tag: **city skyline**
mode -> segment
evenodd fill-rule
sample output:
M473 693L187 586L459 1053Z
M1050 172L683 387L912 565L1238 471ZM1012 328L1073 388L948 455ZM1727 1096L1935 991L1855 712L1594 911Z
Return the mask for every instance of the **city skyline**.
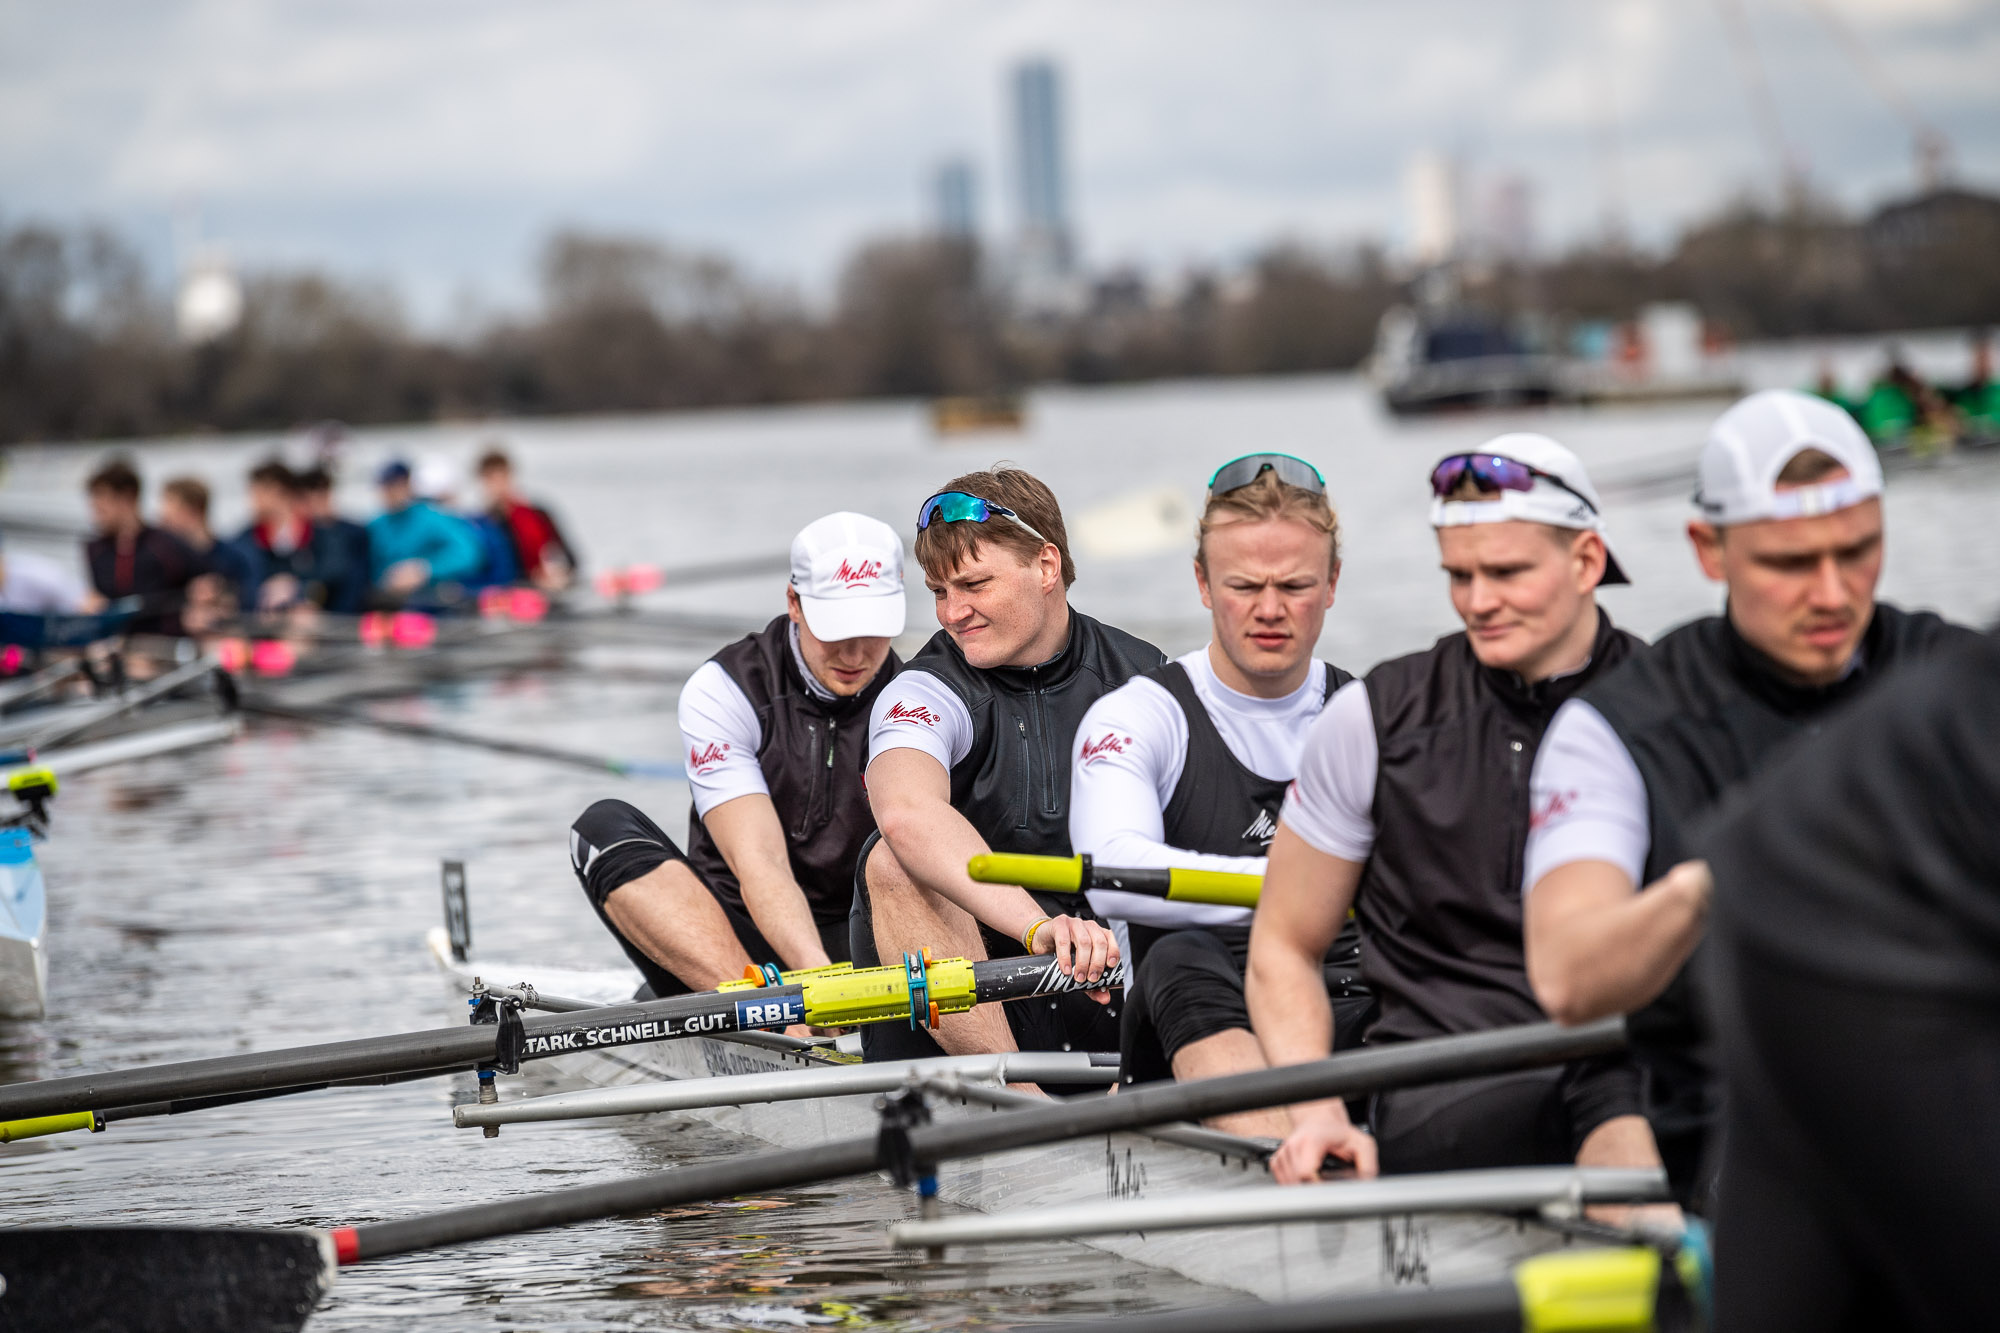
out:
M1781 182L1763 125L1773 107L1785 143L1824 195L1854 210L1915 189L1909 129L1806 5L1753 0L1744 6L1771 97L1764 108L1751 96L1715 7L1645 0L1308 4L1281 0L1238 6L844 0L820 7L756 0L737 6L599 4L581 21L523 4L413 11L312 5L274 9L200 0L176 5L0 10L0 216L103 221L136 238L157 268L172 262L176 222L247 269L310 266L393 285L428 322L532 300L536 248L554 226L642 234L731 256L755 274L822 298L859 240L931 229L936 205L928 174L946 159L969 163L978 233L1007 235L1009 71L1040 54L1062 69L1071 225L1092 268L1232 263L1274 239L1411 244L1408 164L1425 151L1459 162L1480 190L1516 192L1495 217L1531 202L1533 235L1550 247L1599 233L1611 198L1638 242L1652 245L1739 195L1776 198ZM2000 7L1987 0L1830 0L1880 74L1949 139L1961 181L2000 184Z

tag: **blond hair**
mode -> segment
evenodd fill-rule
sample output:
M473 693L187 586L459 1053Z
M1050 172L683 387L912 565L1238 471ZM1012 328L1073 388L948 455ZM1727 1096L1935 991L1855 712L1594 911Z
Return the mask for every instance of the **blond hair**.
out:
M1338 518L1327 496L1285 483L1271 470L1260 473L1252 482L1225 493L1210 495L1200 519L1196 559L1206 571L1206 539L1213 529L1232 523L1277 520L1303 521L1329 539L1329 571L1338 567L1340 559L1340 536Z

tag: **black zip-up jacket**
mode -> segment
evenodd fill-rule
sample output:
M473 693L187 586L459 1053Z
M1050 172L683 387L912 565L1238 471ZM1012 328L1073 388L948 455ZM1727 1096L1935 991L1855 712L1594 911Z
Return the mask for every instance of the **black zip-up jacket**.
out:
M852 901L854 868L861 846L876 828L862 779L867 757L867 719L874 700L901 666L893 651L868 686L855 696L823 701L808 689L792 653L789 619L781 615L760 631L726 647L713 657L750 701L760 723L759 763L787 840L791 871L811 906L815 921L823 925L846 921ZM743 908L740 885L697 813L690 811L688 860L719 897Z
M1649 652L1583 695L1614 730L1640 772L1647 794L1650 845L1642 880L1651 884L1674 865L1702 853L1695 826L1727 793L1759 772L1796 739L1815 734L1840 707L1861 695L1893 668L1973 637L1973 632L1927 612L1909 613L1879 602L1862 640L1855 670L1828 687L1792 684L1774 662L1743 639L1725 615L1698 620L1665 634ZM1718 1113L1707 1050L1708 1025L1696 983L1704 950L1698 952L1659 998L1630 1017L1628 1030L1648 1075L1647 1112L1662 1135L1700 1134Z
M1362 973L1382 1003L1370 1042L1409 1040L1544 1020L1525 975L1521 889L1525 846L1531 815L1529 780L1542 736L1559 706L1645 649L1643 641L1615 627L1602 609L1589 663L1578 672L1528 685L1514 672L1482 666L1463 632L1442 638L1430 650L1379 664L1365 679L1380 754L1373 810L1377 838L1356 892L1356 915L1362 934Z
M1134 676L1163 665L1165 656L1151 644L1071 608L1067 645L1053 659L1034 667L981 669L971 666L947 633L941 630L907 666L936 676L961 699L971 715L974 737L970 752L950 771L951 802L996 852L1072 855L1068 823L1070 765L1076 728L1093 702ZM1073 914L1089 910L1083 900L1073 896L1044 902L1044 910Z

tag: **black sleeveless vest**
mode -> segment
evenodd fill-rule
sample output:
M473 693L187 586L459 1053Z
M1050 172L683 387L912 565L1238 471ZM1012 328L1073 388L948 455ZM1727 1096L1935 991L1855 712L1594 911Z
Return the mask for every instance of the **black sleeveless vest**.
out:
M861 845L876 828L861 777L867 757L868 715L875 699L901 666L893 652L863 692L847 698L822 701L808 689L791 652L789 618L780 616L762 630L726 647L713 658L750 701L760 724L759 763L786 837L792 872L820 925L846 920L852 900L854 867ZM742 908L741 886L696 812L690 811L688 861L720 897Z
M1076 730L1091 704L1132 677L1162 664L1164 657L1156 647L1071 608L1069 637L1063 650L1052 660L1034 667L981 669L971 666L946 631L937 633L907 667L936 675L959 697L972 717L973 743L967 755L950 770L950 801L994 851L1067 856L1072 854L1068 828L1070 760ZM1036 896L1050 914L1088 914L1088 906L1079 896Z
M1796 739L1816 733L1834 712L1897 666L1975 636L1929 612L1909 613L1879 602L1862 641L1856 670L1828 687L1792 685L1773 662L1741 637L1725 615L1700 619L1666 634L1648 654L1586 692L1584 698L1604 717L1634 760L1646 787L1650 844L1642 879L1649 884L1678 862L1700 855L1700 824L1728 792L1755 774ZM1718 1110L1706 1047L1709 1028L1698 983L1706 948L1701 945L1662 996L1630 1017L1628 1031L1648 1073L1648 1114L1663 1133L1694 1132L1712 1123Z
M1515 673L1482 665L1463 632L1443 637L1429 650L1378 665L1365 680L1380 755L1373 807L1376 841L1357 888L1356 911L1363 939L1362 969L1383 1006L1371 1042L1409 1040L1544 1020L1525 973L1521 894L1525 844L1531 816L1529 780L1541 738L1559 706L1645 647L1641 640L1615 627L1602 609L1589 663L1578 672L1526 686Z
M1267 779L1250 770L1233 754L1199 697L1185 668L1176 660L1145 674L1165 688L1182 710L1188 725L1188 744L1182 772L1163 814L1163 842L1190 851L1235 856L1264 857L1274 834L1290 779ZM1358 966L1358 932L1350 919L1328 953L1330 964ZM1136 963L1165 930L1136 923L1127 923ZM1351 673L1328 663L1321 707L1339 687L1353 679ZM1203 927L1224 936L1248 935L1248 925Z

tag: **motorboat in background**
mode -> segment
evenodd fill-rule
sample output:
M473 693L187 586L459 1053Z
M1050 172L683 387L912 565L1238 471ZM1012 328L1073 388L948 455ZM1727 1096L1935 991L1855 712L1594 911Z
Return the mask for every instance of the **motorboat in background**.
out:
M1539 317L1507 319L1464 305L1396 306L1382 316L1369 369L1390 411L1398 415L1530 405L1626 402L1738 396L1745 386L1728 352L1711 338L1695 308L1679 302L1645 306L1632 322L1578 321L1568 329L1568 352L1554 352L1553 321Z
M1466 307L1439 314L1424 314L1404 305L1387 311L1380 322L1370 371L1393 414L1404 415L1441 411L1544 404L1558 400L1563 393L1560 359L1533 349L1502 320Z

